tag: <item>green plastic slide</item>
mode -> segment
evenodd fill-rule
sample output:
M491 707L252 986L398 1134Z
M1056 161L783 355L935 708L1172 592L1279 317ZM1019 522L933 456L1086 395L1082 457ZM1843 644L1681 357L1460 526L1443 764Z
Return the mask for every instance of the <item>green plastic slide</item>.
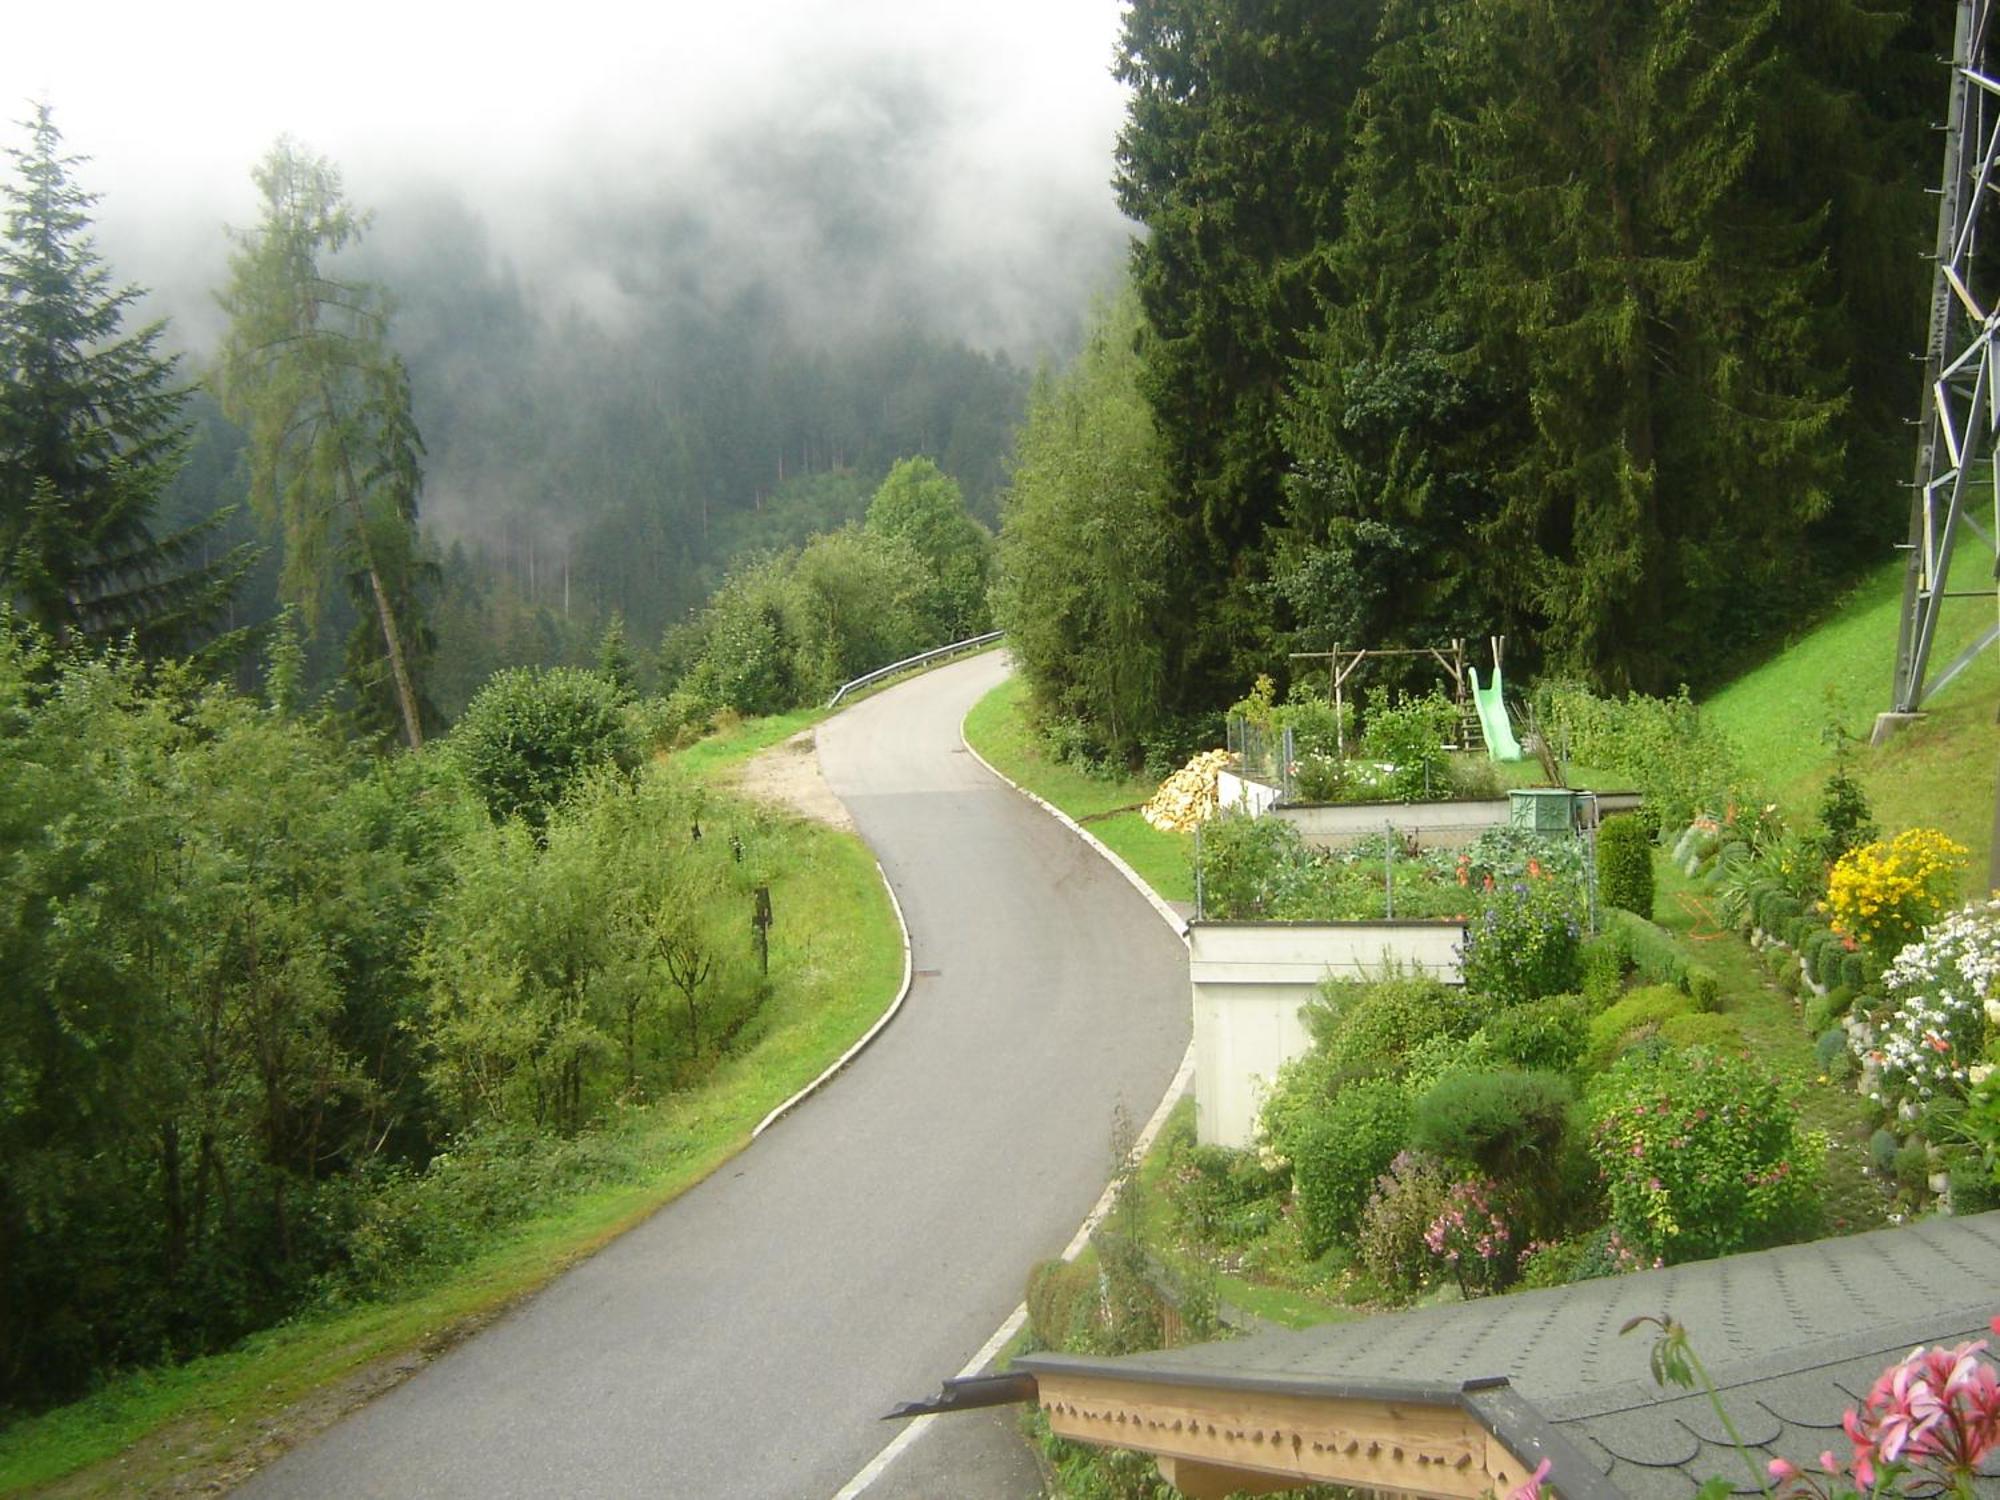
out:
M1513 734L1502 696L1503 687L1501 670L1496 663L1489 688L1481 688L1477 668L1470 669L1473 696L1490 758L1496 761L1517 762L1527 758Z

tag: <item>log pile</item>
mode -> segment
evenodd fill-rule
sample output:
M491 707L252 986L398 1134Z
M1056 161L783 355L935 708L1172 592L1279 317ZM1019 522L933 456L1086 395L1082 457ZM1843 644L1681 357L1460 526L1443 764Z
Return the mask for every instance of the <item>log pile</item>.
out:
M1218 774L1232 763L1229 751L1218 749L1198 754L1184 767L1167 778L1142 810L1142 816L1149 825L1163 831L1188 832L1218 811Z

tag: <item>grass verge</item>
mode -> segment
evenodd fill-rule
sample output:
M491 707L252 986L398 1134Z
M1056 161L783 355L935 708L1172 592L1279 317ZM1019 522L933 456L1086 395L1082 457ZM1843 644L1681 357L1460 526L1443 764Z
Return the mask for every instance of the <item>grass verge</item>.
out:
M1877 712L1887 707L1895 656L1904 566L1896 562L1865 578L1829 621L1709 699L1703 709L1723 726L1761 782L1798 821L1811 818L1835 751L1823 732L1833 722L1866 740ZM1877 748L1857 747L1852 766L1885 833L1918 826L1938 827L1972 851L1966 893L1985 890L1991 867L1996 767L2000 767L2000 733L1992 707L2000 697L2000 646L1983 653L1927 705L1926 717ZM1991 601L1950 600L1932 659L1941 668L1991 623Z
M812 1080L880 1016L902 978L902 936L870 851L857 838L811 824L789 824L774 895L787 920L772 930L773 995L758 1019L756 1044L722 1063L702 1088L629 1113L616 1124L615 1179L505 1233L439 1283L388 1301L311 1315L255 1336L227 1354L119 1378L86 1400L13 1425L0 1435L0 1494L130 1495L224 1487L402 1377L698 1183L747 1144L750 1130L770 1109Z
M1007 777L1066 812L1125 860L1165 901L1187 905L1193 903L1192 836L1155 830L1136 811L1157 790L1154 783L1142 777L1107 777L1084 772L1048 759L1027 717L1027 686L1018 676L1010 678L975 704L964 721L965 738L976 752Z

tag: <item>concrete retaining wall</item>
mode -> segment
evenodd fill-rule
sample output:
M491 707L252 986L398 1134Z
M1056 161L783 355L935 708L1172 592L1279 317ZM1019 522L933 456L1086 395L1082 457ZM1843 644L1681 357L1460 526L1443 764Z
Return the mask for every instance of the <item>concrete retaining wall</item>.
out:
M1306 1051L1310 1041L1299 1015L1327 977L1364 978L1392 964L1459 982L1457 951L1465 939L1462 923L1417 921L1360 923L1194 922L1188 929L1199 1140L1238 1148L1252 1144L1263 1091L1285 1061Z

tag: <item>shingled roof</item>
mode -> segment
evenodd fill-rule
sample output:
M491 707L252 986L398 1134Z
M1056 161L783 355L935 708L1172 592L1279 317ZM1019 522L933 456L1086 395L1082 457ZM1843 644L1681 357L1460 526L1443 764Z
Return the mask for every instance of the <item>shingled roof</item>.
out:
M1952 1344L1987 1335L2000 1305L2000 1212L1952 1218L1515 1295L1424 1308L1303 1330L1118 1358L1035 1355L1015 1364L1040 1376L1105 1376L1121 1382L1331 1398L1426 1399L1461 1405L1519 1457L1541 1453L1553 1459L1549 1485L1576 1499L1610 1490L1640 1500L1687 1500L1702 1481L1719 1474L1746 1494L1757 1488L1703 1392L1662 1391L1649 1376L1650 1329L1621 1338L1619 1328L1634 1316L1666 1314L1686 1327L1760 1473L1773 1455L1811 1466L1825 1448L1847 1453L1839 1423L1883 1369L1919 1345ZM1979 1487L2000 1500L2000 1472Z

